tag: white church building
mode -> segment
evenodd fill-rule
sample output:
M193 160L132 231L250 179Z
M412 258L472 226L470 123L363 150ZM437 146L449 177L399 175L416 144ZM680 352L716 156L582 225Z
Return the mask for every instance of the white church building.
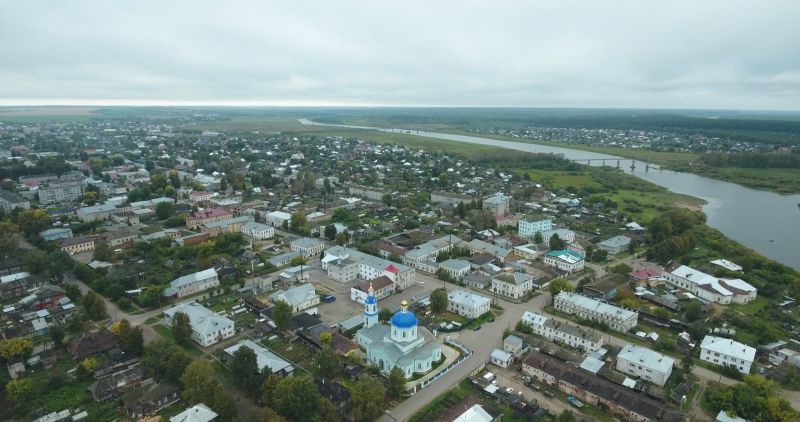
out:
M365 302L364 327L357 332L357 342L366 349L369 363L375 365L384 373L388 373L396 366L402 370L406 378L410 378L416 373L425 373L431 370L434 363L440 360L442 356L442 346L425 327L418 327L416 315L408 309L408 301L402 300L401 309L393 315L388 326L378 323L378 315L377 300L374 295L374 291L370 285L369 294Z

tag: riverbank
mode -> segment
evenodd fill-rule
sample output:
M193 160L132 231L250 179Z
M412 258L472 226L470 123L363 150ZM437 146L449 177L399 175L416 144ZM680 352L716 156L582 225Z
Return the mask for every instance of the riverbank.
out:
M670 170L691 173L732 183L755 189L765 190L785 195L800 193L800 169L772 168L711 167L697 161L701 154L688 152L675 152L600 146L566 142L539 142L529 139L467 131L449 128L441 130L442 132L467 136L479 136L498 140L528 143L537 145L558 147L610 155L650 162Z

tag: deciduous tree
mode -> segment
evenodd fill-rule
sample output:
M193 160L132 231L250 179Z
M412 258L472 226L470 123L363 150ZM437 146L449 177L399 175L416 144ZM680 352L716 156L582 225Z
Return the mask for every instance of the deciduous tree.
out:
M328 346L324 346L316 355L313 362L313 371L315 375L325 378L335 378L339 374L341 362L338 356L332 348Z
M186 367L180 379L181 383L184 387L182 396L189 404L206 403L211 402L212 395L216 382L213 378L213 369L211 363L206 359L201 358L193 361Z
M156 205L155 214L159 220L165 220L169 218L173 215L174 209L172 202L168 202L160 202Z
M554 234L550 237L549 242L549 248L552 250L560 250L564 249L565 245L563 240L562 240L558 234Z
M351 390L352 396L352 413L355 421L359 422L364 421L372 421L378 418L382 413L382 408L384 400L384 389L380 382L370 377L362 376L355 384Z
M386 322L390 320L392 316L392 312L389 309L385 308L381 308L379 312L379 320L383 322Z
M108 262L113 260L114 255L113 251L106 241L97 241L95 245L95 251L94 249L93 259L100 261Z
M183 312L176 312L173 316L171 326L175 340L180 344L187 345L191 338L191 334L192 330L189 316Z
M390 372L388 376L387 387L387 394L391 397L396 399L401 397L405 390L405 376L403 372L399 367L395 366Z
M288 327L291 319L292 313L292 306L285 302L286 301L279 300L275 305L272 316L277 328L282 331L285 331Z
M431 306L431 310L434 312L443 312L447 310L448 304L448 296L446 291L442 289L437 289L432 292L430 296Z
M25 358L30 354L33 348L33 341L29 338L12 338L14 339L0 340L0 358L6 361L9 361L14 359Z
M236 350L233 355L230 362L230 369L239 386L246 392L251 395L256 395L259 389L261 378L257 362L257 357L254 351L250 347L243 346Z
M29 378L22 378L9 381L5 387L6 396L9 400L17 405L24 403L30 398L33 390L33 381Z
M289 420L302 421L310 420L318 413L320 396L318 390L309 376L302 375L284 378L280 381L274 390L272 401L274 409L283 416Z
M325 226L324 233L325 238L329 240L329 241L333 241L335 239L337 232L334 224L329 224Z
M557 278L552 280L548 286L548 291L554 296L559 294L560 292L565 291L570 292L575 290L571 285L566 279L562 278Z

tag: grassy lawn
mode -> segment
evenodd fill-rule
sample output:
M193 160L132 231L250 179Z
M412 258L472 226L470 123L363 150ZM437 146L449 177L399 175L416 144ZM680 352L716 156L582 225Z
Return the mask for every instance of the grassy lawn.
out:
M700 387L700 383L696 382L695 383L686 395L686 399L685 403L681 407L681 411L687 412L689 411L696 396Z
M755 315L759 311L769 304L769 300L764 297L760 296L751 302L746 304L732 304L728 305L728 308L749 315Z
M190 354L194 356L199 356L203 355L203 351L196 346L192 343L185 345L179 344L176 340L170 328L167 327L162 324L157 324L152 327L159 335L166 339L167 339L180 347L185 351Z
M456 322L463 325L466 321L466 318L451 312L447 311L432 316L432 320L434 324L438 325L443 322L445 323Z
M161 319L161 318L157 316L153 316L151 317L150 317L145 320L145 324L149 325L158 324Z
M530 175L532 181L548 186L554 190L565 189L569 187L573 187L578 189L583 188L593 188L600 189L601 185L595 181L591 174L582 172L577 172L557 171L538 169L515 170L526 173Z
M666 207L672 207L676 205L683 205L690 208L699 208L705 203L700 199L667 191L646 192L631 190L617 190L619 191L596 194L589 197L589 200L611 200L619 204L619 210L639 221L646 224L661 214Z
M280 337L272 340L264 340L262 344L283 358L288 359L291 363L304 368L308 368L313 358L309 349L304 344L288 343Z
M474 320L470 321L464 328L475 330L479 329L482 325L486 323L494 320L494 314L491 312L487 312Z
M772 168L766 169L750 168L728 167L704 167L693 169L694 172L709 177L728 181L743 185L752 188L769 190L784 194L791 194L800 192L800 169L782 168Z

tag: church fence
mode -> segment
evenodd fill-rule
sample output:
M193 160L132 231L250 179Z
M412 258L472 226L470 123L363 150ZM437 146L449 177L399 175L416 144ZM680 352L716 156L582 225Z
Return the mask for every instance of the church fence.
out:
M424 389L439 378L446 374L451 370L467 359L473 355L473 351L464 345L460 343L450 339L446 339L445 343L450 345L462 351L462 354L459 359L453 362L446 368L435 376L419 384L419 389Z

